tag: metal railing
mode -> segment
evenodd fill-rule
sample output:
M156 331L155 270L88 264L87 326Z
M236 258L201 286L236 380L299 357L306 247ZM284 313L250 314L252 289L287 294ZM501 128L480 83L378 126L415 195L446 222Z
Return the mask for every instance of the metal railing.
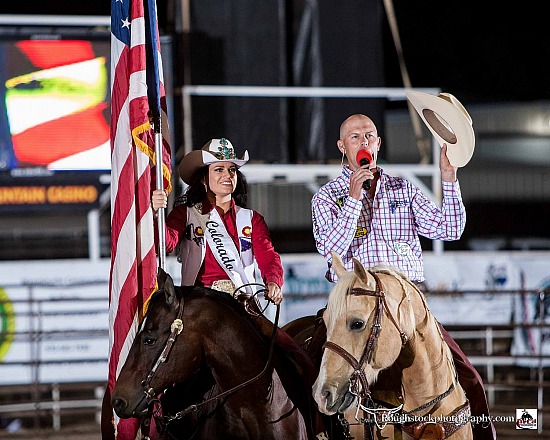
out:
M40 417L51 417L53 429L60 429L62 414L78 410L95 411L98 422L108 371L108 286L106 282L91 283L4 286L4 292L17 291L16 300L0 296L0 307L3 322L12 322L0 334L0 344L10 344L0 352L4 356L0 361L0 396L0 413L6 417L19 417L34 418L36 426ZM538 294L538 320L531 322L516 323L512 322L501 325L479 323L464 325L445 325L450 334L460 342L473 340L483 344L483 350L470 353L465 351L473 365L485 371L484 378L490 406L496 405L498 391L513 389L529 389L537 393L537 405L542 414L544 400L545 372L550 366L550 355L541 352L524 356L514 355L508 350L495 350L496 341L501 341L498 346L509 346L513 339L515 329L538 329L541 342L545 332L550 326L544 322L544 307L545 291L513 291L513 295ZM496 373L496 369L510 367L511 374L522 369L521 360L532 362L533 380L501 380ZM328 294L310 294L287 293L283 305L288 309L281 313L291 315L290 310L298 303L303 311L304 301L325 301ZM62 391L67 388L78 389L81 383L93 394L85 397L77 392L67 396ZM478 295L495 294L487 291L469 292ZM13 376L15 369L20 372L26 369L27 373ZM441 292L432 292L430 296L448 294ZM97 294L90 295L90 287L97 290ZM13 348L20 354L15 356L11 352ZM89 341L100 341L95 346ZM84 373L79 378L75 371ZM311 315L318 310L312 308ZM456 295L464 292L452 292Z

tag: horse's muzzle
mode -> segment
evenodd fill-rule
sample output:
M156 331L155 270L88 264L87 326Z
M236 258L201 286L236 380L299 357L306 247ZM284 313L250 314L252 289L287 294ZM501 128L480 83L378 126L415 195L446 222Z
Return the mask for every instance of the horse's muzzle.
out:
M322 412L328 415L333 415L336 413L344 413L354 402L356 396L348 391L336 389L338 388L326 384L317 389L315 395L315 399L321 412Z
M117 416L123 419L134 417L138 417L143 414L147 412L147 401L144 397L133 409L130 405L128 400L122 397L115 394L111 400L111 404Z

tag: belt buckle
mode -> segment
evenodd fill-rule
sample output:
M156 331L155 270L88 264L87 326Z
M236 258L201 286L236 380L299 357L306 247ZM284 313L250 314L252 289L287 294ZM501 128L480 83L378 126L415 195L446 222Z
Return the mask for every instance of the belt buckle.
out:
M232 295L235 289L235 287L232 281L227 279L225 280L217 280L212 283L211 288L215 290L221 291Z

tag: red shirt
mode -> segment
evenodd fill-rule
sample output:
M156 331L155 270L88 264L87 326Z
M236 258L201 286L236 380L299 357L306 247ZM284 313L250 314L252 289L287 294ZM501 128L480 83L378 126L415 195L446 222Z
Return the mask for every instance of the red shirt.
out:
M263 217L257 211L253 210L252 223L252 251L264 283L274 282L280 286L283 286L283 268L279 254L274 250L267 225ZM184 236L187 223L187 206L179 205L172 210L166 220L165 228L166 232L165 243L167 253L172 252ZM207 242L205 258L197 277L197 283L202 285L209 286L215 281L229 278L225 271L216 260ZM224 214L218 209L221 219L239 251L240 247L237 231L235 203L232 199L231 208ZM213 209L212 205L206 200L203 204L202 214L206 213Z

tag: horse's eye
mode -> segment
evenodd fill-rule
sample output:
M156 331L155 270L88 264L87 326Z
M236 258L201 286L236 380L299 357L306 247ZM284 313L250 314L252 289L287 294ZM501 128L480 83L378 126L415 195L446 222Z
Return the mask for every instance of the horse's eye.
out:
M147 335L145 335L142 337L142 341L145 346L151 346L155 344L156 343L156 339L151 336Z
M363 320L357 319L353 319L349 324L349 326L350 330L355 331L361 330L364 329L365 325L365 323Z

